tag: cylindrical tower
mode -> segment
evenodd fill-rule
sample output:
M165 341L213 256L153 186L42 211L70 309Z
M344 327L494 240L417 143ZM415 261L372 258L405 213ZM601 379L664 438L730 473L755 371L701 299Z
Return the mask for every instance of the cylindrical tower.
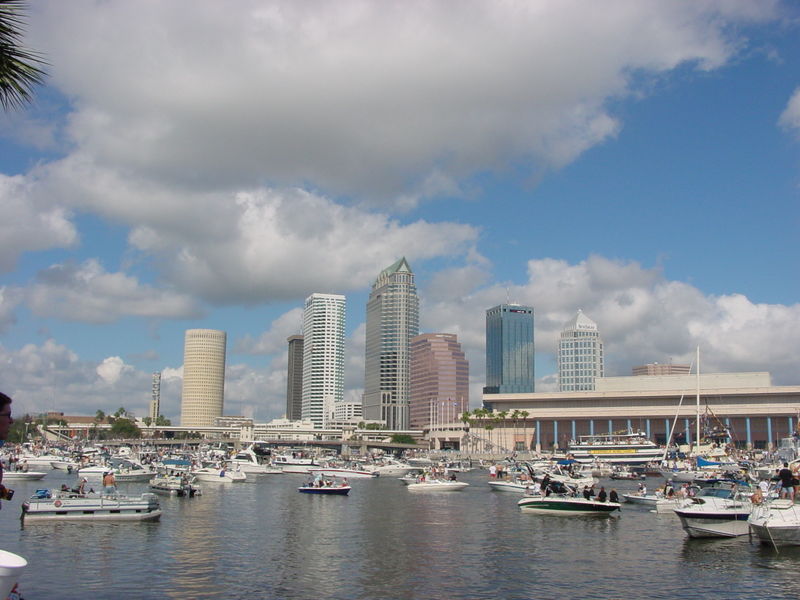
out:
M192 329L186 331L185 338L183 379L181 409L181 426L213 426L215 417L220 417L223 413L226 348L226 332L208 329Z

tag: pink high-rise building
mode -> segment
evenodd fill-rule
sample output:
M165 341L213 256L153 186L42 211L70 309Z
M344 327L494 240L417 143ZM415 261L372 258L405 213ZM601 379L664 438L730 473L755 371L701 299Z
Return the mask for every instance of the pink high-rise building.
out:
M410 344L410 421L409 425L411 429L422 429L433 423L451 423L457 421L460 414L469 409L469 364L455 334L439 333L419 334L412 338Z

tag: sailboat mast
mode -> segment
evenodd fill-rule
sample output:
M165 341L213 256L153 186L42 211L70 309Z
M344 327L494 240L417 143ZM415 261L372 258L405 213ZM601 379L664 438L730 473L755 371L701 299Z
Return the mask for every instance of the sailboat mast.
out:
M696 350L696 363L697 367L696 372L696 449L696 453L699 452L701 438L700 423L700 362L699 345Z

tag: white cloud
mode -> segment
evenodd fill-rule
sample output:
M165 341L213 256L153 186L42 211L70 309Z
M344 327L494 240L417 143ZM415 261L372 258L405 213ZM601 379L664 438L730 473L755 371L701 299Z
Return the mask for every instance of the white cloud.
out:
M72 222L70 212L56 201L57 196L48 198L34 194L29 180L21 176L8 177L0 174L0 252L0 272L13 270L19 256L25 252L74 246L78 240L78 234Z
M107 273L98 261L91 259L79 265L70 263L51 266L37 275L36 281L25 290L28 306L36 315L94 323L110 323L124 316L183 318L195 317L201 314L195 302L185 295L165 290L160 290L139 282L136 278L120 272Z
M796 136L800 137L800 86L794 92L782 114L779 119L779 125L785 129L793 132Z
M161 3L43 1L31 21L31 42L54 58L53 81L75 102L68 129L77 152L102 166L143 174L146 179L196 186L311 185L333 195L349 195L373 201L397 199L406 206L429 194L458 193L457 178L511 164L525 164L530 172L564 165L588 148L615 135L621 125L605 106L607 101L636 91L637 74L661 74L685 63L707 71L723 65L742 43L736 27L777 17L776 2L670 3L655 1L589 3L566 0L494 3L462 1L455 19L450 2L375 3L359 0L311 4L241 0L234 8L215 2L192 1Z
M105 358L96 368L97 375L105 382L110 385L116 384L120 379L123 373L132 371L132 367L130 365L126 365L119 356Z

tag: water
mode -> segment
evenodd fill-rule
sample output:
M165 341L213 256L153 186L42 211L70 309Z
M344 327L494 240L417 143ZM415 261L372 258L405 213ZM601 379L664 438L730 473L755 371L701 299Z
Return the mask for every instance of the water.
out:
M250 483L227 485L203 484L204 496L190 499L162 497L163 519L155 523L42 523L19 526L20 503L37 488L74 484L75 478L55 471L39 482L14 482L15 499L3 504L0 518L1 548L26 556L29 564L19 584L26 599L144 598L307 599L436 599L621 598L723 597L728 598L797 598L798 592L796 568L800 559L800 549L775 550L749 541L747 536L728 540L688 540L675 515L655 515L644 507L624 506L620 517L560 517L522 513L515 504L521 495L490 491L484 470L460 476L472 485L462 492L429 494L411 492L395 479L351 480L353 489L348 497L300 495L295 488L305 479L299 475L264 476ZM603 482L607 489L632 490L636 482ZM131 494L145 491L146 484L127 484L120 489Z

